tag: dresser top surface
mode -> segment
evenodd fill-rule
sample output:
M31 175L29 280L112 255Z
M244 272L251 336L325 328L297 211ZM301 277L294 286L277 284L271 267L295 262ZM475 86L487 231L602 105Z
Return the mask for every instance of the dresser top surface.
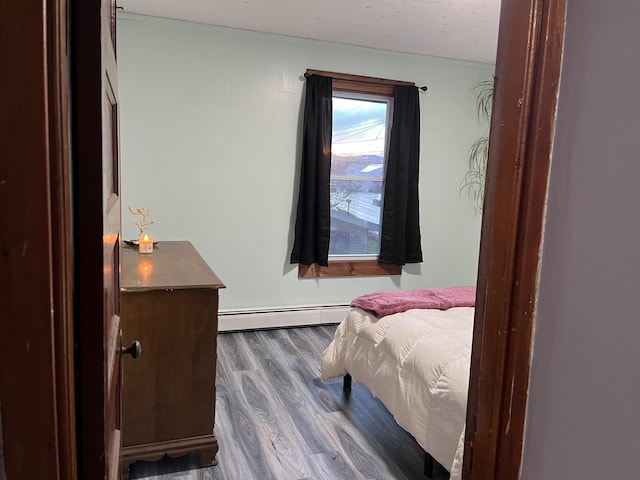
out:
M137 247L123 246L121 262L121 290L126 291L139 291L161 289L175 289L206 288L213 289L226 288L219 278L189 241L161 241L154 247L153 252L149 254L139 253Z

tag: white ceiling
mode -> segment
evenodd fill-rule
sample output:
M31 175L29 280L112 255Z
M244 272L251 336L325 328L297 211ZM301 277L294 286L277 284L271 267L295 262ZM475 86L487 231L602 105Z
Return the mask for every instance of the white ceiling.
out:
M190 21L215 25L360 46L392 51L459 59L487 63L495 63L500 0L119 0L118 4L128 12Z

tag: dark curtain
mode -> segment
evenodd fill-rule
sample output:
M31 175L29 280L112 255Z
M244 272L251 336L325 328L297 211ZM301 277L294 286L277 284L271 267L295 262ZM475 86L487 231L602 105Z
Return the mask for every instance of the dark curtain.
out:
M330 179L332 128L332 78L311 74L307 79L303 129L301 169L294 244L291 256L291 263L300 263L306 265L316 263L322 266L328 266L328 258L330 234Z
M401 265L422 262L421 238L419 225L418 184L419 159L420 119L419 94L417 86L404 86L396 85L394 89L393 123L391 128L389 149L387 163L381 232L380 262Z

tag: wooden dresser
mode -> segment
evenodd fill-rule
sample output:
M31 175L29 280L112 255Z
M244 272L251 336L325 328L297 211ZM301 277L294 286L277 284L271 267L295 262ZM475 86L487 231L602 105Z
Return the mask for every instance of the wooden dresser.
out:
M218 319L218 290L225 287L189 241L159 242L152 254L139 254L137 248L123 247L121 263L121 324L124 346L138 339L142 346L142 354L135 360L129 357L123 357L122 414L122 469L124 479L128 478L129 465L138 460L157 460L166 454L175 457L191 452L199 452L202 466L215 464L218 445L214 432L215 404L215 385Z

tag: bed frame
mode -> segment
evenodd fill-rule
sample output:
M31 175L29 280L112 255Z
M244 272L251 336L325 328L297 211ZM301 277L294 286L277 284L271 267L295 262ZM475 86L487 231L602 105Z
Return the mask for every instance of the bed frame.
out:
M438 479L448 479L450 476L449 472L437 461L429 453L425 451L424 473L427 478L435 480ZM348 373L343 376L343 390L348 398L350 393L352 384L352 376Z

